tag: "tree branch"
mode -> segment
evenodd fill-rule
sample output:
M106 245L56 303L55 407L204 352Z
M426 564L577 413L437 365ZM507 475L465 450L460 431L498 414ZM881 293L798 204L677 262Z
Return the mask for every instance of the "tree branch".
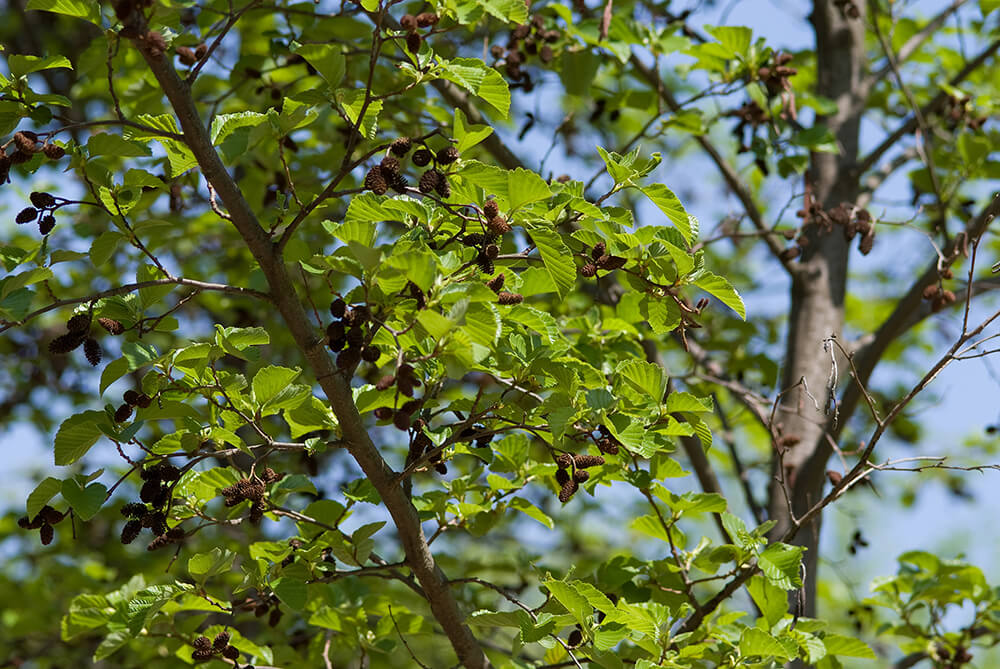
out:
M335 368L323 346L323 340L313 330L280 255L213 147L206 129L197 111L188 86L182 81L162 52L151 48L146 40L132 40L142 54L177 116L187 142L206 180L212 184L231 217L233 225L241 236L266 277L277 308L295 342L324 392L339 423L346 447L375 488L393 519L409 565L426 594L431 610L448 637L461 663L470 669L482 669L490 665L481 647L464 621L455 599L449 591L447 578L436 564L428 546L416 511L400 486L393 484L395 475L373 443L354 402L349 380Z
M855 171L859 176L863 174L878 162L882 155L895 146L904 135L911 133L918 127L918 120L916 116L910 116L906 121L856 165ZM1000 38L989 44L978 56L968 63L962 70L949 80L949 85L956 86L962 82L995 54L1000 47ZM949 98L949 94L943 91L921 108L922 115L927 116L940 110Z
M740 201L747 215L757 230L762 233L763 238L772 254L777 258L789 273L795 273L797 267L782 255L785 245L781 235L770 230L750 191L742 181L736 171L708 139L707 135L695 135L694 138L715 164L730 189ZM659 96L673 112L679 111L681 106L669 90L660 82L658 73L644 64L636 55L632 55L630 62L642 76L656 91Z
M254 297L269 302L273 301L270 295L256 290L223 284L210 283L181 278L168 278L123 285L79 298L69 298L53 302L30 313L20 320L0 326L0 333L14 327L21 326L43 314L61 307L95 301L102 298L125 294L144 288L167 285L175 285L192 287L199 291L215 291Z

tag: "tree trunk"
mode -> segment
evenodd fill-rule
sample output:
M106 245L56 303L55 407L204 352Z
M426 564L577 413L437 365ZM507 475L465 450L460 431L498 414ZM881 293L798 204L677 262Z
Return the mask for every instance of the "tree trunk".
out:
M782 397L775 423L781 425L781 434L800 440L775 457L774 477L769 494L769 514L777 523L770 536L776 539L793 527L788 508L798 517L821 497L824 481L824 466L803 467L808 460L825 462L831 451L825 432L828 417L825 411L831 368L831 354L824 350L824 339L839 335L842 329L849 246L839 228L826 234L810 225L805 231L809 242L793 275L790 318L782 388L791 390ZM863 15L856 19L846 18L832 2L816 1L811 19L816 35L817 59L817 94L835 100L839 109L835 115L821 120L836 135L839 153L813 153L807 177L813 200L826 210L842 202L853 203L859 193L859 180L854 170L858 152L862 79L865 60L863 3L857 3ZM793 543L805 547L805 605L800 615L815 616L819 520L800 530Z

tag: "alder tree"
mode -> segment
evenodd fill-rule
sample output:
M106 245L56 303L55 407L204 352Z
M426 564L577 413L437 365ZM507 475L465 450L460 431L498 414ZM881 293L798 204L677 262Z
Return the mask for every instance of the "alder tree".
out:
M572 667L965 666L985 659L1000 638L1000 593L974 565L928 549L900 554L899 567L851 603L831 589L819 542L822 516L846 495L871 495L871 532L887 521L866 485L875 473L885 496L942 480L958 490L972 469L994 476L988 437L971 438L964 453L925 443L916 403L946 366L984 364L998 331L990 269L1000 247L988 230L997 212L1000 13L997 0L942 2L934 14L905 2L836 0L797 7L812 46L795 50L740 26L707 22L712 3L487 0L295 2L263 0L13 0L5 13L0 100L2 231L0 416L5 427L32 425L57 465L0 524L1 655L11 667L227 665L237 667ZM914 443L917 457L891 457L890 442ZM859 529L851 553L867 544Z

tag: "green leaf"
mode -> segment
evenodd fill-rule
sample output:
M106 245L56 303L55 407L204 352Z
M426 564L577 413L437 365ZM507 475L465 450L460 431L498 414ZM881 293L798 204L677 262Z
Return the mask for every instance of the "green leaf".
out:
M565 297L572 289L576 281L576 267L573 261L571 252L557 232L546 229L533 229L530 234L543 260L543 265L553 282L560 297Z
M252 381L253 400L259 407L267 404L289 386L294 379L298 377L301 372L298 368L292 369L276 366L268 366L259 370L255 375Z
M466 117L463 111L459 108L455 108L453 131L453 135L456 142L455 147L461 154L476 145L485 139L493 133L493 128L486 125L469 125ZM517 0L513 1L517 4Z
M828 654L876 660L878 658L869 646L857 638L833 634L827 634L822 640Z
M125 645L136 636L128 628L120 628L112 631L104 638L95 651L93 658L95 662L105 659L125 646Z
M527 6L520 0L475 0L476 4L489 14L506 23L519 24L527 23L528 15Z
M207 579L230 570L237 554L221 547L216 547L209 552L196 554L188 559L188 570L198 583L204 584Z
M591 606L583 596L570 584L559 580L549 580L543 581L543 585L550 591L555 599L566 608L579 624L584 625L591 612Z
M522 168L506 170L474 161L467 161L459 173L465 179L485 190L489 194L496 195L501 209L514 210L526 204L551 197L551 189L538 174Z
M704 290L718 299L724 304L735 311L739 315L741 319L746 320L746 310L741 296L727 279L709 272L705 272L694 282L696 286Z
M118 358L106 365L102 372L99 387L99 391L102 395L109 386L130 371L130 367L129 360L124 357Z
M92 157L107 155L124 158L131 157L141 157L150 156L152 152L147 145L138 141L130 141L118 135L109 133L98 133L89 138L86 145L88 153Z
M92 263L96 266L103 266L111 257L117 249L119 245L125 238L122 234L114 230L106 230L97 237L92 244L89 252Z
M531 518L546 526L550 530L554 528L553 520L540 509L524 498L516 497L509 504L510 508L516 509Z
M1000 0L980 0L979 3L981 11L984 17L985 17L993 11L1000 7Z
M666 390L667 379L661 366L656 364L634 359L622 361L615 370L615 382L616 390L637 400L637 404L659 403Z
M770 583L764 576L757 574L747 583L747 589L757 607L761 610L770 629L784 617L788 609L789 603L786 591Z
M93 483L82 489L75 479L66 479L61 486L61 494L73 510L75 515L81 520L88 521L98 513L107 496L107 490L105 486L99 483Z
M101 26L101 15L97 0L28 0L26 10L35 10L46 11L84 19L96 25Z
M745 656L759 656L765 658L777 657L786 660L792 659L793 656L788 654L783 645L776 639L766 632L757 628L746 628L741 635L739 646L741 654Z
M64 56L52 56L44 57L14 54L8 57L8 66L13 77L20 77L32 73L45 70L59 68L73 69L69 60ZM30 1L27 9L33 9Z
M772 584L785 590L801 587L800 566L803 548L780 543L776 543L768 546L758 557L758 564L765 575Z
M282 577L272 582L272 588L275 594L281 601L294 610L300 610L304 608L307 601L307 585L304 580L291 577Z
M821 125L799 131L792 139L792 143L796 145L805 147L814 152L838 154L840 151L839 145L836 138L830 129Z
M210 133L210 137L213 145L219 145L234 132L239 129L245 127L255 127L263 123L267 120L267 115L256 112L246 111L228 114L221 114L213 118Z
M29 285L50 279L54 276L52 270L47 267L36 267L13 276L5 278L0 284L0 299L6 298L10 294L17 290Z
M29 495L26 502L26 510L28 518L32 519L37 515L41 508L47 504L61 489L62 481L53 477L47 477L37 485Z
M470 58L456 58L443 64L441 69L442 77L458 85L481 98L491 106L504 118L508 117L510 105L510 94L508 86L502 75L497 71L479 60Z
M344 76L346 68L346 62L339 43L311 44L302 45L297 42L291 42L290 50L303 58L315 69L331 88L336 88L341 82Z
M673 225L681 234L689 246L694 243L697 236L697 227L695 219L689 215L677 196L669 188L662 184L653 184L640 189L667 217Z
M752 29L740 26L713 26L706 29L713 35L732 56L730 57L737 57L746 58L752 39Z
M84 456L103 434L98 423L107 423L107 417L103 412L95 411L86 411L66 419L61 425L55 437L54 452L55 464L61 466L72 464Z
M693 412L697 413L714 411L714 405L711 398L699 398L686 391L677 391L671 393L667 398L663 406L663 411L667 413L680 412Z

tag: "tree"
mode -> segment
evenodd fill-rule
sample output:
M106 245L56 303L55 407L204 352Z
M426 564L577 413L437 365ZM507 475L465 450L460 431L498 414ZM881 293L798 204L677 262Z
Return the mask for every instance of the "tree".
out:
M783 51L737 26L695 26L699 14L662 3L540 4L478 0L450 3L177 3L28 0L10 23L0 114L3 180L32 190L5 236L0 311L9 378L3 417L55 429L53 454L64 475L46 477L0 528L23 552L2 572L5 601L17 601L0 644L15 666L56 666L93 658L120 666L175 666L178 660L240 666L584 666L841 666L842 658L876 658L873 649L841 628L844 616L817 608L820 521L824 510L880 470L969 468L940 459L899 462L880 457L887 431L916 433L908 408L947 364L988 354L989 331L1000 312L976 319L972 298L993 287L976 258L1000 200L988 192L996 171L997 3L955 1L928 19L891 3L815 2L813 50ZM925 553L908 553L865 603L904 655L898 665L961 666L998 641L998 596L976 567ZM699 186L740 209L707 234L667 183L653 145L677 162L706 160L721 182ZM927 320L957 318L960 332L905 390L873 384L873 371L899 360L902 347L936 343ZM788 317L748 314L740 293L776 271L790 284ZM880 188L906 168L914 200L899 221L877 207ZM908 243L914 229L931 241L916 271L878 247ZM847 279L855 247L866 259L867 278ZM956 44L944 27L955 16L973 28ZM945 614L971 601L974 617L956 626ZM618 546L624 522L642 545ZM778 365L767 350L782 341L787 351ZM865 119L883 129L861 142ZM519 141L544 135L540 149Z

